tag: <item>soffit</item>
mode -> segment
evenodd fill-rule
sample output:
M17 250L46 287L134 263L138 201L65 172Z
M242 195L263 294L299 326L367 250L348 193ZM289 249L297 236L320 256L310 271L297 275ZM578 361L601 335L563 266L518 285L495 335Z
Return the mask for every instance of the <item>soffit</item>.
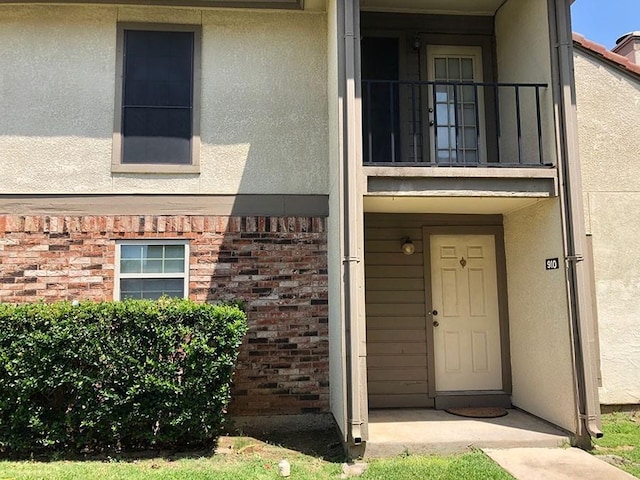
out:
M242 8L292 9L302 9L302 0L134 0L44 0L0 0L0 4L100 4L135 5L170 6L183 7L200 7L204 8L211 7L233 8L237 7ZM315 5L316 1L312 0L311 4Z
M505 0L361 0L361 9L371 11L400 12L428 13L435 14L470 15L487 15L492 16Z
M506 214L544 200L540 198L520 198L486 197L482 198L474 197L384 197L366 196L364 200L364 211L375 213L427 213L450 214Z

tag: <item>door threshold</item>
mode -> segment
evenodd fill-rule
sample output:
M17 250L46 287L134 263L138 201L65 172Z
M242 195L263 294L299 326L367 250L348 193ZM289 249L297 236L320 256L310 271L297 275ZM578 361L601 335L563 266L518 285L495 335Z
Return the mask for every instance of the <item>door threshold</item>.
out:
M435 394L436 397L441 396L461 396L484 395L508 395L504 390L457 390L455 391L436 391Z

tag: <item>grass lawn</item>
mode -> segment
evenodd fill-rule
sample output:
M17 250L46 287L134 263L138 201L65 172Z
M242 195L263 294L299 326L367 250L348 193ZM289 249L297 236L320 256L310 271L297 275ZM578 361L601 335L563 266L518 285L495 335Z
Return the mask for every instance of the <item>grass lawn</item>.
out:
M606 456L606 460L640 479L640 412L616 412L603 415L603 425L604 437L596 442L593 453L602 456Z
M152 458L139 458L125 457L84 460L34 461L0 461L0 480L109 480L122 479L181 480L210 480L278 479L278 462L285 457L291 464L291 480L339 479L342 472L341 448L336 448L333 433L324 431L316 434L291 434L281 437L257 439L252 437L222 436L215 455L204 453L197 455L179 456L159 455ZM512 480L514 479L481 452L474 451L462 455L448 456L429 456L405 455L393 458L370 461L367 471L359 478L363 480L382 480L427 479L450 480L466 479L473 480ZM640 412L603 414L604 437L597 441L593 452L640 479Z
M145 479L158 480L205 480L279 479L278 464L283 457L291 462L291 480L338 479L342 472L341 459L334 455L332 461L324 459L321 454L307 454L263 442L250 437L222 437L217 454L188 458L159 458L128 460L59 461L43 462L28 461L20 462L0 461L0 480L36 479L85 480ZM450 480L468 479L473 480L512 480L511 476L497 466L494 462L478 450L463 455L449 456L417 456L409 455L388 459L371 461L367 471L359 478L363 480L380 480L427 479Z

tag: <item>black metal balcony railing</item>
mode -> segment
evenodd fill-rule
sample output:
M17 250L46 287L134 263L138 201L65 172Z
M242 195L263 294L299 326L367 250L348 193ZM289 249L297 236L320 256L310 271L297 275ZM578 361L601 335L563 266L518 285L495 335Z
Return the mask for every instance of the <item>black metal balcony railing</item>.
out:
M363 149L365 165L475 166L497 167L546 166L551 164L545 160L544 132L541 94L548 86L544 84L490 83L435 81L410 81L364 80L362 84L363 110Z

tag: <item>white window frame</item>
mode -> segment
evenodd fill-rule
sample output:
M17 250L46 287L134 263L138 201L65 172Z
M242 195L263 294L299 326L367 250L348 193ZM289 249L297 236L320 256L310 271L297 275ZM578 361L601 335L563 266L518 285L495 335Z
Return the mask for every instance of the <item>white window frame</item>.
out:
M120 279L147 279L166 278L173 279L184 278L183 291L183 298L189 298L189 268L190 246L188 240L166 239L140 239L138 240L120 240L116 241L115 267L114 276L114 300L118 301L121 300L120 295ZM121 247L124 245L147 246L160 245L180 245L184 246L184 272L158 273L121 273L120 269L121 259Z
M482 48L477 46L426 45L428 61L427 72L427 78L430 82L435 80L435 58L439 56L452 57L467 57L473 60L474 72L474 82L484 82ZM478 156L478 160L477 164L467 164L471 166L487 163L486 144L486 134L484 100L484 88L478 88L478 105L477 105L479 125L477 126L479 134L479 143L477 147ZM436 162L436 147L435 143L434 126L430 127L430 151L432 161ZM431 104L433 96L430 88L428 101L429 107L435 110L435 106ZM464 165L461 161L459 165Z

